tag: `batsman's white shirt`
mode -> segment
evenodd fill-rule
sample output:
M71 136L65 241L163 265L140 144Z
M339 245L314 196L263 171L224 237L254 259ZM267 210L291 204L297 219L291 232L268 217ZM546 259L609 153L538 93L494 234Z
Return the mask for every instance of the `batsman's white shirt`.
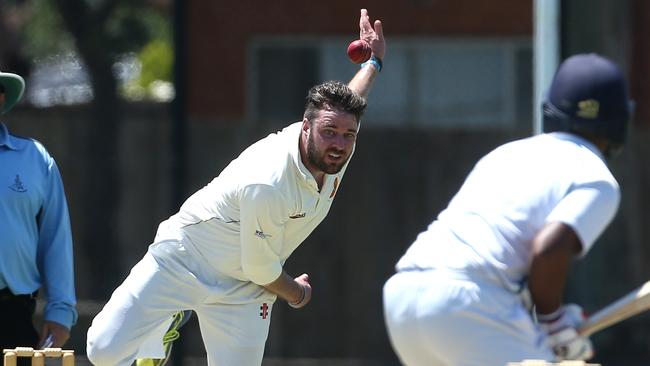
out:
M470 342L474 334L486 335L481 331L494 326L494 335L474 346L481 348L471 350L480 355L478 365L494 354L493 364L503 361L511 349L514 355L545 358L553 356L540 342L539 335L515 295L528 273L532 257L532 240L546 223L558 221L568 224L573 228L582 242L584 255L613 218L618 208L620 197L619 186L607 167L600 151L591 143L575 135L558 132L536 136L504 144L485 156L477 163L447 207L427 229L419 235L396 265L398 272L385 286L385 305L387 322L393 343L403 343L409 335L400 331L401 321L415 315L407 312L409 302L419 302L437 323L422 325L431 329L452 325L443 323L437 316L462 304L469 315L460 335L464 342ZM474 365L469 357L453 359L453 332L448 332L444 339L452 344L439 343L428 348L441 347L451 365ZM509 330L495 328L503 327L517 330L519 339L511 342L499 338L499 334L507 334ZM431 284L432 297L424 300L427 283ZM418 288L419 294L408 294L409 283ZM474 297L491 296L492 302L483 297L479 302ZM448 290L453 285L460 286L455 290ZM462 324L463 320L455 319L455 324ZM509 306L513 309L491 308ZM407 358L410 351L404 351Z
M575 230L583 245L582 255L586 254L598 237L614 217L620 201L620 192L618 184L610 172L600 152L593 144L573 134L557 133L543 134L503 145L484 157L478 162L448 206L428 228L425 232L421 233L396 266L398 270L418 268L462 268L487 265L495 269L496 273L515 287L527 276L532 255L531 241L546 223L557 221L564 222Z

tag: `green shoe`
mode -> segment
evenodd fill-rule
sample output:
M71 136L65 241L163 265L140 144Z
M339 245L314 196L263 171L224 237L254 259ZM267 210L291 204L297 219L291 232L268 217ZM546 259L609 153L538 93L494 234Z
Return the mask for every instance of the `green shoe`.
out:
M137 359L136 362L136 366L155 366L158 361L160 361L162 360L146 358L148 359Z
M173 315L173 320L168 330L163 337L163 346L165 353L165 357L162 359L153 359L149 358L139 359L136 360L136 366L162 366L166 364L170 357L173 342L180 338L180 334L178 330L191 318L192 312L191 310L179 311Z

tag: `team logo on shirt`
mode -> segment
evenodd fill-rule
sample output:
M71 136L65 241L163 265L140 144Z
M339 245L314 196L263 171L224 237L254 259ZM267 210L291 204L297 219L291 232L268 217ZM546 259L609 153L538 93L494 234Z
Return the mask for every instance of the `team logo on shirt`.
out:
M263 303L260 307L261 313L260 311L260 315L262 319L266 319L268 315L268 307L267 303Z
M306 213L297 213L299 214L290 215L289 218L291 219L295 219L304 218L306 215Z
M262 231L260 230L256 230L254 235L260 237L262 239L264 239L272 237L272 235L268 234L266 234Z
M16 175L13 185L9 186L10 189L16 192L22 193L27 191L28 190L24 187L19 175Z

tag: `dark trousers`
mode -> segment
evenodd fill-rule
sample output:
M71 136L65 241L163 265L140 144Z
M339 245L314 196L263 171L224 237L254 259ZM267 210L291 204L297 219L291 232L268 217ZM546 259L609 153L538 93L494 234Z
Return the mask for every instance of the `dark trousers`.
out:
M36 348L39 336L33 324L33 316L35 311L36 303L35 297L31 296L13 296L5 289L0 291L0 349L20 347L31 347ZM22 366L31 365L30 358L20 358L18 365Z

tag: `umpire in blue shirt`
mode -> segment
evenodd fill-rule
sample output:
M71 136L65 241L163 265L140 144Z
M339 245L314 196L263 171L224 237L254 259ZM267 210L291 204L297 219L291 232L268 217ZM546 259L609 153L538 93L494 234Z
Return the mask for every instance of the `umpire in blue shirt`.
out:
M4 123L0 122L0 348L14 348L18 346L40 348L44 346L62 347L69 338L71 328L77 318L74 282L72 238L67 203L60 174L56 164L43 145L32 139L11 135ZM0 113L5 114L21 99L24 89L24 80L18 75L0 72ZM37 294L46 301L43 323L39 333L33 322Z

